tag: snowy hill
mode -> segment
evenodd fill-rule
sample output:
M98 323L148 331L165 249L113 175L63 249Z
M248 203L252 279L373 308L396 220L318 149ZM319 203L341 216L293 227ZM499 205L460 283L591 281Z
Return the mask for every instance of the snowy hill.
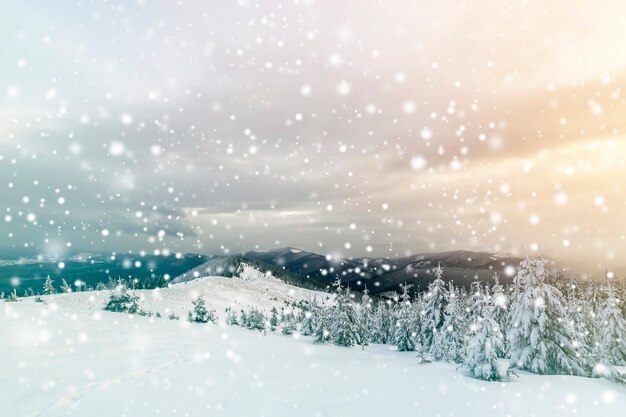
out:
M101 311L110 291L62 294L44 297L46 303L38 303L31 297L14 303L0 302L0 366L3 371L0 381L0 404L11 412L5 415L53 417L62 416L100 417L104 416L243 416L290 417L294 415L359 417L391 415L502 416L621 416L626 406L626 389L604 380L561 376L539 376L520 372L520 378L502 384L477 381L456 370L456 366L441 363L417 365L414 352L398 352L388 346L374 345L362 349L313 344L309 337L268 334L217 324L203 325L165 319L165 312L185 314L193 297L200 293L206 297L208 306L220 312L227 307L255 307L265 309L287 302L329 295L295 287L251 269L244 270L240 278L206 277L160 289L139 291L142 309L163 314L163 318L135 316Z
M134 290L140 299L139 304L143 311L155 314L159 313L164 317L172 313L184 318L191 307L191 300L202 294L207 299L207 308L215 310L218 317L223 319L225 308L238 309L256 308L263 311L268 311L273 307L279 308L284 305L313 298L321 300L328 298L329 294L305 289L289 285L274 277L268 276L252 267L246 267L241 272L238 278L229 278L221 276L204 277L171 285L169 288L160 288L148 290ZM75 310L102 310L110 295L110 291L92 291L64 294L59 294L43 297L47 302Z
M188 281L199 277L206 276L217 275L227 277L240 276L246 270L254 269L258 271L263 271L266 275L270 275L286 283L300 287L315 290L326 291L329 287L320 281L294 273L284 268L258 260L247 257L243 255L217 256L198 266L187 271L173 279L174 283Z

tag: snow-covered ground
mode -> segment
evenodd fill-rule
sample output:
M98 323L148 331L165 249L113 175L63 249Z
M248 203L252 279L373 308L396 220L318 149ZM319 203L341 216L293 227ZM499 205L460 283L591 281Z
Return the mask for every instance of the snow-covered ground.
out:
M149 290L138 290L132 291L140 297L140 306L143 311L154 313L159 312L164 318L173 313L184 319L192 306L192 300L199 295L205 296L207 308L214 310L219 319L225 319L225 309L230 308L238 311L242 309L246 310L253 307L269 313L273 306L279 310L288 303L315 298L321 302L330 298L330 294L301 288L289 285L275 278L266 276L254 268L246 267L237 279L218 276L200 278L186 282L174 284L170 288ZM46 296L42 298L65 307L78 310L101 310L106 303L110 296L110 291L93 291Z
M47 304L35 303L32 298L13 303L0 303L0 415L13 417L40 416L120 417L161 416L419 416L622 416L626 407L626 389L608 381L564 376L538 376L520 372L520 378L506 383L491 383L474 380L446 363L418 365L414 353L396 352L387 346L373 345L365 349L313 344L310 338L267 335L237 327L192 324L163 318L152 318L105 312L100 309L109 295L105 292L66 294L47 297ZM142 306L145 310L186 314L194 295L201 291L207 298L207 304L219 312L228 306L255 306L261 308L316 294L311 291L294 288L279 281L243 274L246 279L206 278L156 291L142 291Z

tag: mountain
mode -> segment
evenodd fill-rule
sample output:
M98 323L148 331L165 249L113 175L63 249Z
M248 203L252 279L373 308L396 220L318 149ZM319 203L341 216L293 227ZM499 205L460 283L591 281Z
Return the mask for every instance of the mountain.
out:
M205 262L209 258L199 254L168 255L158 255L118 254L113 257L109 254L97 253L80 253L64 259L53 259L42 257L0 262L0 291L11 292L15 287L19 296L30 287L36 292L41 292L45 280L48 275L54 280L57 287L61 284L61 279L65 279L69 284L73 284L77 279L89 286L94 286L99 282L105 282L110 278L127 278L132 277L140 282L150 278L168 275L173 278Z
M247 258L264 262L327 285L339 278L355 290L363 290L366 286L371 293L376 294L399 290L401 284L406 283L412 286L413 291L425 289L434 279L433 268L440 264L444 269L444 281L453 280L456 284L467 288L475 280L490 282L497 271L503 282L510 281L521 259L484 252L456 251L437 253L424 253L396 259L384 258L362 258L336 259L290 247L266 251L251 251L243 254Z
M337 259L291 247L266 251L252 251L237 255L211 256L192 254L159 256L151 255L118 254L114 257L101 253L80 253L61 260L44 257L13 259L0 263L0 291L10 292L17 285L18 294L31 287L36 293L41 291L45 279L49 274L59 286L62 278L72 285L77 279L92 287L99 282L105 282L110 278L134 278L140 282L149 278L169 275L176 282L183 282L203 276L216 275L228 277L237 276L247 265L268 273L282 281L299 287L316 290L327 291L338 277L353 289L361 291L367 287L372 294L381 294L400 290L400 285L406 283L412 286L412 291L423 290L435 278L431 270L440 263L444 270L444 281L453 280L457 285L468 287L474 279L489 283L496 271L504 282L510 280L521 259L483 252L457 251L438 253L424 253L396 259L384 258L343 258Z
M327 286L324 282L298 274L280 266L255 259L240 254L238 255L219 256L210 259L204 263L174 278L173 283L177 283L184 282L207 276L239 277L249 268L262 272L288 284L303 288L314 290L323 291L327 290Z

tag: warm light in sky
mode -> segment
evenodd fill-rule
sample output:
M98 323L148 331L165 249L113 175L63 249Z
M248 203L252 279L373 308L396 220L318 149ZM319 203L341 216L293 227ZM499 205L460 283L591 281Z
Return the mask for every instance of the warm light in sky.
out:
M375 255L400 256L414 252L465 249L520 253L521 247L590 267L622 268L625 254L626 102L626 3L620 1L563 3L483 1L467 2L354 1L226 2L73 2L62 9L50 1L26 2L9 0L0 19L0 221L0 249L8 253L57 253L71 251L167 249L218 253L290 245L320 252L339 251L347 255L364 255L370 245Z

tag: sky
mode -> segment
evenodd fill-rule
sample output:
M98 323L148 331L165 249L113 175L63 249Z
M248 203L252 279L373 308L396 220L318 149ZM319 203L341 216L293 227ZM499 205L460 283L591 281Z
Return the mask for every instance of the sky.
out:
M0 255L42 254L56 256L83 251L232 253L287 245L335 256L393 256L460 249L549 256L598 268L625 267L626 91L626 4L622 1L591 2L523 1L309 1L29 1L5 0L0 23Z

